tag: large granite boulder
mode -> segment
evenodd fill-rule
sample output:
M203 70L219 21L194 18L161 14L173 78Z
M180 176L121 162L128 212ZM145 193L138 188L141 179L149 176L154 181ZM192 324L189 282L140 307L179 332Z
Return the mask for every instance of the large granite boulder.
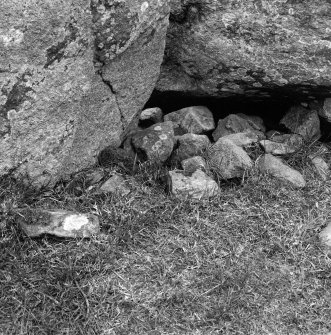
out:
M31 0L0 0L0 176L12 172L17 175L26 175L37 185L52 183L57 180L94 163L98 153L108 145L119 145L129 124L134 121L152 92L156 82L163 56L169 9L168 0L149 1L137 0L124 1L120 0L55 0L51 1Z
M253 0L229 0L225 1L213 0L172 0L172 10L167 37L166 55L156 90L162 92L178 92L196 95L220 97L239 95L261 98L265 98L274 93L281 94L283 99L286 94L319 95L330 95L331 81L331 43L331 0L276 1L272 0L257 1Z

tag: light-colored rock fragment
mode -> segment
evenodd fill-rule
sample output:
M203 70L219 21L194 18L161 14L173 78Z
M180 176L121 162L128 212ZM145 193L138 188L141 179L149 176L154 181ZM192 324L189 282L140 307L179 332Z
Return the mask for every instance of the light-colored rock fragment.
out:
M121 175L115 174L114 175L110 177L107 181L100 186L100 191L103 193L116 193L121 195L124 196L130 193L130 189L126 186L126 181Z
M328 122L331 122L331 98L326 98L323 103L322 107L318 109L318 111L319 115L323 118Z
M264 133L259 130L248 120L236 114L231 114L224 118L219 120L217 126L215 130L212 134L214 141L216 141L220 138L231 134L240 133L249 131L258 135L260 140L265 138Z
M207 162L211 170L215 172L221 179L228 179L238 177L242 177L246 170L251 169L253 165L252 161L244 149L236 145L231 141L226 139L220 138L208 151L208 155Z
M199 169L203 171L205 171L207 170L207 166L206 162L204 158L200 156L195 156L186 159L181 162L181 164L184 170L184 172L189 174L194 172Z
M302 106L298 105L298 106L291 107L287 114L281 119L280 124L284 125L288 129L293 133L297 134L302 136L305 141L310 141L317 140L321 137L320 126L320 121L316 110L311 110L307 109Z
M152 126L132 136L132 143L134 148L139 156L143 159L148 160L152 162L157 164L161 164L165 162L170 156L173 150L174 145L176 141L174 136L173 123L169 121L165 122L159 123Z
M299 150L303 144L303 137L297 134L284 134L282 135L274 135L271 140L264 140L260 141L261 146L262 146L266 153L268 153L276 155L285 155L293 153Z
M18 223L24 232L30 237L34 237L46 234L54 235L59 237L78 238L87 238L97 234L100 232L99 220L97 216L92 214L85 214L62 210L57 210L27 209L18 210L16 217Z
M266 132L266 138L270 140L273 140L273 137L278 135L282 135L283 133L277 130L270 130Z
M149 121L153 123L159 123L163 121L163 113L160 107L154 107L153 108L149 108L142 111L139 118L141 122L142 121Z
M248 146L259 141L259 136L257 133L250 131L247 131L243 132L232 134L227 135L222 137L222 139L226 139L231 141L232 142L236 145L242 147Z
M181 198L191 198L199 200L204 199L208 199L219 194L220 190L218 184L210 177L206 173L201 170L197 170L190 176L186 176L180 171L173 170L175 171L169 171L168 178L168 184L170 192L174 195Z
M265 172L283 181L291 183L293 186L301 188L305 187L306 183L301 173L290 167L284 163L281 159L270 154L266 154L258 159L257 164L258 167L261 172Z
M165 115L164 118L165 121L171 121L174 123L174 127L176 135L181 135L187 133L201 134L215 129L215 124L212 112L208 108L204 106L191 106L173 112Z
M321 231L319 235L321 242L325 247L330 248L331 248L331 223L329 223L327 227L326 227Z
M209 138L205 135L200 135L192 133L188 133L177 137L178 143L178 148L176 151L176 155L180 161L181 161L187 158L199 155L209 147L211 143L210 142Z
M314 166L317 173L323 180L327 180L330 173L330 169L328 165L322 157L313 155L309 157L311 161Z

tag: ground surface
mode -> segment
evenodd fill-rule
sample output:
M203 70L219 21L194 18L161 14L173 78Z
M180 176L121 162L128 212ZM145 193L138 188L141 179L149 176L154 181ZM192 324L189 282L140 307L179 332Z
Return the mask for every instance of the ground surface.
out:
M132 192L126 197L114 195L94 195L83 189L79 192L60 184L54 191L38 192L9 180L1 180L0 193L1 210L0 215L0 334L151 334L155 335L168 334L284 334L325 335L331 332L331 258L318 242L318 232L330 222L331 181L323 182L314 174L307 162L305 152L290 159L303 173L308 181L307 188L298 191L271 178L254 172L239 182L222 184L222 194L213 200L200 202L180 201L167 195L156 181L158 172L143 165L136 174ZM35 239L26 238L14 222L15 209L24 206L51 208L62 208L99 214L103 234L90 240L65 240L46 237Z

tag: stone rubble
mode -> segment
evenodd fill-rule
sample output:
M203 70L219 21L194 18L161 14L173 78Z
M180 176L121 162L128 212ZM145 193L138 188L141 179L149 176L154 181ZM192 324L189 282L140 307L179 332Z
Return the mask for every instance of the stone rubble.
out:
M192 133L188 133L177 137L178 145L178 147L175 153L175 154L179 160L180 161L184 160L190 157L196 156L202 154L211 144L210 140L209 139L206 135L200 135Z
M98 217L92 214L84 214L70 211L60 210L53 210L33 209L27 208L17 210L16 221L28 237L35 237L46 234L53 235L58 237L73 238L88 238L100 233L100 227Z

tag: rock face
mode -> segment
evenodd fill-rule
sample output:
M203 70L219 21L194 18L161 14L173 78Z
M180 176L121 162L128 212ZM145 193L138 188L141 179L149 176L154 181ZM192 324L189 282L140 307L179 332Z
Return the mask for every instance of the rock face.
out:
M51 183L95 162L96 155L107 145L119 145L123 134L129 123L133 121L151 94L158 76L164 50L166 29L168 24L169 0L150 1L134 0L127 2L119 0L71 0L65 1L10 0L0 1L0 176L13 171L18 175L28 175L36 185Z
M331 51L330 37L331 23L331 2L327 0L278 1L270 0L259 1L253 0L238 1L234 0L221 1L217 0L173 0L167 39L166 55L162 68L161 75L156 88L161 92L171 91L184 92L188 94L224 97L237 94L262 98L268 97L274 88L277 94L301 94L307 96L314 94L329 94L331 83L330 55Z

